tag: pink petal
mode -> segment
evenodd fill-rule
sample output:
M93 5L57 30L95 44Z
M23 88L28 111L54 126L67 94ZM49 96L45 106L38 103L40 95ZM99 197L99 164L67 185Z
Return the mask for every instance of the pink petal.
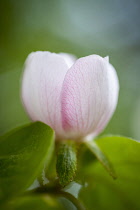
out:
M68 69L68 67L63 57L57 54L46 52L36 52L30 54L27 59L25 67L25 71L23 75L22 90L22 97L26 110L33 121L41 121L51 126L55 130L58 135L63 133L63 130L61 122L61 113L60 94L64 78Z
M62 89L61 99L62 101L62 121L64 129L71 138L79 138L85 136L89 134L96 135L103 130L106 125L111 117L116 107L118 96L118 92L119 88L118 79L114 68L103 58L99 56L95 55L91 55L77 60L75 64L69 69L65 77Z

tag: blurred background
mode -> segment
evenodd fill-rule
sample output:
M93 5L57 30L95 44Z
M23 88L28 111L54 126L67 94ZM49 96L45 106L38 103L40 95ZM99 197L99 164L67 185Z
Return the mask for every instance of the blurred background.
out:
M104 56L110 55L110 61L116 69L120 80L120 95L117 109L113 117L104 132L104 134L120 134L140 140L140 1L138 0L81 0L26 0L22 1L12 0L0 0L0 7L1 14L0 23L0 27L1 31L0 36L0 114L0 133L2 134L15 127L30 122L23 109L20 98L20 83L24 62L28 54L33 51L42 50L54 52L65 52L74 54L78 57L85 56L92 54L98 54Z

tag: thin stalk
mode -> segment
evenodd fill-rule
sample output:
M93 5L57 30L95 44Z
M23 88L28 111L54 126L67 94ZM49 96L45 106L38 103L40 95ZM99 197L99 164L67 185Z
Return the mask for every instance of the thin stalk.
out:
M27 191L24 195L39 194L49 194L61 197L61 196L64 197L73 203L73 204L77 209L78 210L85 210L85 208L78 199L73 196L73 195L68 192L62 191L58 186L52 187L46 188L48 187L43 186L45 187L41 187L37 188L34 190Z
M60 191L58 195L59 197L59 195L64 197L72 202L77 209L78 210L85 210L85 207L81 204L77 198L76 198L71 194L67 192L61 191Z

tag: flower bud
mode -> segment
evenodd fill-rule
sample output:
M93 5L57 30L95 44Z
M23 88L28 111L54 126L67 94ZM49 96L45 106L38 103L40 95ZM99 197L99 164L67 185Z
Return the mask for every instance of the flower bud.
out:
M115 70L109 62L108 57L104 58L97 55L92 55L78 59L71 55L64 53L57 54L48 52L34 52L29 55L26 61L22 84L22 100L25 108L28 114L33 121L41 121L52 127L55 131L57 139L70 139L81 140L88 136L92 137L98 135L105 127L113 114L117 104L118 99L119 85L118 78Z

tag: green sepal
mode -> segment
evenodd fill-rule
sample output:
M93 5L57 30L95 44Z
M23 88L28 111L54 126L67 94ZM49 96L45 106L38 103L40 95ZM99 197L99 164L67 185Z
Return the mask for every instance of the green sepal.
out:
M84 144L89 148L89 149L95 156L100 162L109 174L115 179L117 178L117 176L112 164L108 158L104 153L99 147L96 143L95 141L89 141Z
M77 169L77 149L76 142L69 140L65 140L67 141L58 142L57 155L56 169L59 180L60 185L64 187L65 186L70 182L73 181L73 178Z

